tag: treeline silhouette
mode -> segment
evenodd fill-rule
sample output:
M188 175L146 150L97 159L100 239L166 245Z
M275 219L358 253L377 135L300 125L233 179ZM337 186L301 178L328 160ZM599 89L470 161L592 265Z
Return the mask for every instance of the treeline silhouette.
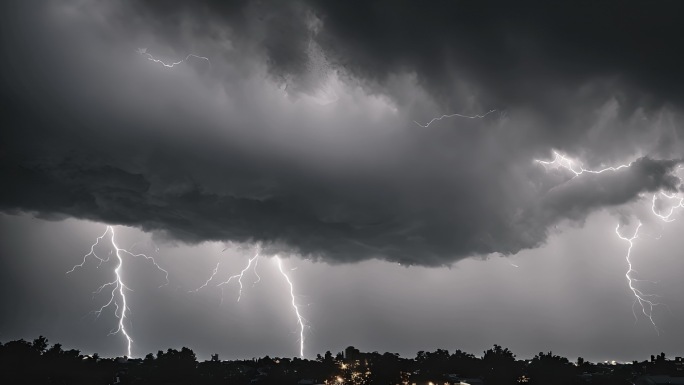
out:
M480 357L458 350L452 353L441 348L433 352L419 351L415 358L404 358L395 353L361 352L351 346L334 356L330 351L311 360L295 358L272 358L267 356L259 359L221 361L216 353L209 361L199 362L194 352L186 347L147 354L143 359L115 358L101 358L97 354L84 355L76 349L64 350L59 342L50 346L46 338L41 336L30 342L22 339L0 344L0 384L244 384L334 384L338 385L393 384L435 384L485 384L489 385L508 384L621 384L658 383L646 376L658 375L671 383L684 383L681 357L669 361L662 352L649 361L625 363L592 363L580 358L575 362L549 352L539 354L528 360L520 360L508 349L495 344Z

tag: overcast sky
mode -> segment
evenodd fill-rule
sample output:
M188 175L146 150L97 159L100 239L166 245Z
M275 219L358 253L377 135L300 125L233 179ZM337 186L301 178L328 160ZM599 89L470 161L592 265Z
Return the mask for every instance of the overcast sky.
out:
M0 316L0 339L46 337L84 351L116 356L127 352L124 335L106 335L118 324L112 307L96 319L88 313L107 303L109 294L92 292L114 278L115 258L101 265L91 255L81 267L66 275L110 224L114 226L117 244L154 257L170 278L145 259L124 254L122 270L130 310L124 323L133 340L133 356L185 344L204 357L216 352L227 358L299 355L299 331L286 282L272 257L279 255L294 284L295 301L305 319L305 357L353 345L365 351L389 351L412 357L417 350L462 349L478 354L496 342L527 358L542 350L592 359L642 359L659 352L683 354L684 290L680 213L675 209L669 223L657 218L681 202L682 116L684 58L680 2L574 2L565 4L450 2L428 5L413 2L212 1L83 1L5 2L1 5L0 142L0 286L5 309ZM628 243L615 234L617 224L626 238L639 229L631 255L634 284L647 299L666 304L652 310L656 329L637 303L626 276ZM574 170L627 166L599 174L574 172L535 161L553 159L555 150L575 160ZM259 270L246 269L240 301L238 282L215 286L244 268L259 248ZM113 247L107 237L94 250L105 259ZM217 277L199 292L188 293L208 280L218 262Z

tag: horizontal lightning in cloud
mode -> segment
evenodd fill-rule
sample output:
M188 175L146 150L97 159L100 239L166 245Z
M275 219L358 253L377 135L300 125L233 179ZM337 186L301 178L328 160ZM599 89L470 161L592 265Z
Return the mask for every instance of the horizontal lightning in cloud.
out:
M433 123L436 121L439 121L446 118L450 118L457 117L471 119L481 119L496 111L497 110L491 110L486 113L482 115L474 115L472 116L459 114L455 114L443 115L439 117L434 118L425 124L424 125L416 121L414 121L414 123L421 127L426 128L427 128Z
M566 156L554 151L554 159L550 161L536 160L536 162L545 166L556 167L560 167L565 169L575 174L576 177L584 173L599 174L610 171L618 171L618 170L630 167L632 163L620 165L615 167L607 167L602 169L596 170L585 169L580 163L577 167L578 162L574 161Z
M202 60L206 60L210 64L211 64L210 60L206 57L200 56L193 54L189 54L183 59L179 61L170 63L166 63L163 61L154 57L146 51L146 48L138 48L136 51L137 53L147 57L148 60L158 63L164 66L164 67L171 68L182 63L186 61L190 58L194 58Z

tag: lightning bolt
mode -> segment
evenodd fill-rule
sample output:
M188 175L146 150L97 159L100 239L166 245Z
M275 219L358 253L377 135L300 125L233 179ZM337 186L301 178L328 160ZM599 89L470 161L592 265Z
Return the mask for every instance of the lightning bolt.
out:
M254 257L248 259L247 265L237 274L233 275L229 277L225 280L217 284L216 287L221 287L222 291L222 298L221 302L223 302L223 286L229 284L232 280L236 279L239 285L238 302L241 300L242 292L244 287L242 279L244 278L244 274L249 270L254 262L254 266L253 270L258 279L252 285L256 285L261 279L256 270L256 269L260 255L260 247L257 247L257 251ZM195 293L202 289L207 287L211 281L213 281L217 274L220 266L220 261L213 270L211 275L205 282L204 284L195 289L190 291Z
M261 276L259 275L257 270L259 259L257 258L254 263L254 266L253 271L258 280L254 281L252 287L253 287L258 283L261 281Z
M635 298L632 310L636 319L638 319L634 310L634 305L639 304L643 313L650 321L659 335L659 330L653 318L653 308L658 305L663 305L652 301L647 298L657 296L652 294L645 294L635 286L636 282L644 281L633 278L632 274L637 272L633 268L631 260L631 256L634 240L637 239L639 230L643 224L640 221L632 238L625 238L619 231L620 225L618 224L615 230L618 237L622 240L629 242L629 247L627 251L626 258L628 269L625 275L628 281L628 285ZM619 165L596 170L586 169L578 162L554 150L554 159L549 161L539 160L534 160L545 167L562 168L568 170L574 174L573 178L585 173L596 174L600 174L606 172L615 172L630 167L633 163ZM666 222L674 221L673 215L677 208L684 208L684 197L681 193L675 194L669 194L663 191L658 192L652 196L652 211L655 216ZM672 200L678 200L677 205L671 206L669 211L664 214L658 211L656 207L658 198L658 194ZM680 165L677 170L682 169Z
M105 259L101 258L95 253L94 249L105 236L106 236L110 229L110 226L107 226L105 232L101 236L97 237L95 243L91 247L89 253L85 254L81 263L76 265L70 270L65 273L67 274L72 273L78 268L83 267L89 257L91 256L99 260L98 268L104 262L108 261L110 258Z
M244 269L240 271L240 273L229 277L228 279L218 284L217 287L221 287L231 282L231 280L236 279L239 285L239 291L238 295L237 302L239 302L241 298L243 289L243 284L242 280L244 276L245 272L247 272L252 265L252 263L258 259L260 255L260 249L258 249L254 257L250 258L247 264Z
M215 277L220 266L220 261L213 270L213 271L210 277L206 280L204 284L193 290L189 291L191 293L195 293L204 288L208 286L208 285L213 279Z
M645 294L633 285L638 281L632 277L632 273L636 272L633 268L630 257L634 243L638 236L639 229L640 229L643 223L639 222L635 231L634 235L630 238L625 237L619 232L620 224L618 224L615 230L616 233L619 238L629 243L629 246L625 258L628 265L628 269L625 275L628 281L628 285L635 298L634 304L639 303L642 309L643 314L650 320L657 334L659 334L659 330L653 318L653 310L654 306L661 305L660 303L655 303L646 298L656 296L654 295ZM636 320L637 320L636 312L632 309Z
M210 64L211 64L210 60L206 57L200 56L193 54L189 54L183 59L179 61L168 64L163 61L159 59L154 58L152 55L147 52L146 48L139 48L135 51L139 54L147 57L147 59L153 62L158 63L168 68L173 68L173 67L182 63L186 61L191 57L202 60L206 60Z
M84 255L83 260L80 264L75 265L72 269L66 272L66 274L72 273L78 268L82 268L88 260L91 257L99 261L98 268L105 262L109 262L109 257L105 258L98 256L95 250L96 246L109 234L111 234L110 239L111 244L118 263L114 271L115 279L102 285L93 293L94 296L101 293L106 288L111 288L109 301L93 312L98 319L103 311L112 306L115 306L114 315L118 320L117 327L108 334L110 335L122 334L126 340L127 346L127 357L131 357L132 344L133 340L125 326L127 315L127 311L130 310L127 304L126 290L132 291L124 282L122 275L122 270L124 266L124 262L123 255L128 255L134 257L142 257L153 264L156 268L165 274L165 283L158 287L161 287L169 284L168 275L168 271L159 266L154 258L142 253L133 253L118 246L115 239L115 232L113 226L107 226L104 233L92 244L88 253Z
M616 167L609 167L598 170L592 170L586 169L580 164L577 168L576 164L577 162L561 154L554 150L554 159L551 161L536 160L534 161L545 166L556 167L560 167L565 169L569 171L578 176L584 173L599 174L609 171L618 171L618 170L630 167L632 163L627 164L623 164Z
M424 128L428 128L433 122L441 120L445 118L459 117L463 118L472 119L481 119L496 111L497 110L491 110L486 113L482 115L475 115L471 116L459 114L442 115L442 116L434 118L424 125L416 121L414 121L415 124L419 126Z
M652 202L652 213L665 222L671 222L675 220L672 216L678 208L684 208L684 196L681 194L668 194L662 191L661 190L660 195L665 197L671 200L678 200L677 205L671 206L667 214L663 214L657 211L656 204L658 199L656 194L653 195Z
M222 288L222 296L221 303L223 303L223 287L235 279L239 284L237 303L241 299L244 286L243 280L247 272L252 269L257 279L253 282L253 286L260 282L261 278L257 271L257 267L261 254L261 249L259 245L255 254L252 258L249 258L246 265L240 272L229 277L215 286ZM297 305L294 293L294 287L292 281L283 268L281 260L278 256L274 256L280 273L285 279L289 286L289 291L291 299L291 304L298 321L297 323L300 328L299 335L300 349L300 357L304 358L304 344L305 340L304 335L305 321L301 314ZM215 280L220 268L220 261L213 270L211 275L202 285L195 289L190 291L195 293L207 287L211 282Z
M305 325L304 320L299 311L298 307L296 303L294 292L294 287L292 282L290 278L284 270L282 264L280 257L276 255L275 258L278 268L281 274L285 279L289 285L289 289L291 300L291 305L296 315L298 321L297 322L300 328L300 357L303 358L304 356L304 331Z

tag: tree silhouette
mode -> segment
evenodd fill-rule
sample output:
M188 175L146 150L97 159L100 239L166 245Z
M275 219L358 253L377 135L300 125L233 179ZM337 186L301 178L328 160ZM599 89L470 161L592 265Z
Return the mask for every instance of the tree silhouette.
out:
M470 378L479 377L488 385L527 383L534 385L546 384L553 385L578 384L611 385L625 385L636 382L637 377L651 374L670 375L681 374L680 366L661 353L652 360L627 364L592 364L579 357L576 366L566 358L551 353L539 353L530 360L516 360L516 356L508 349L495 344L480 357L458 350L451 354L445 349L418 352L414 359L403 358L395 353L362 352L352 347L347 348L348 356L334 354L329 351L317 356L315 360L265 357L247 360L220 361L214 354L211 360L199 363L194 352L188 348L160 350L156 355L148 354L142 359L101 358L96 354L84 356L76 349L64 349L60 343L49 346L47 338L40 336L30 343L22 339L0 344L0 384L52 384L87 385L132 384L169 385L192 384L202 385L225 384L247 385L296 384L303 379L342 385L359 385L372 384L387 385L404 384L455 383L450 374L456 374Z
M517 383L517 380L522 374L521 366L516 363L515 356L508 348L504 348L495 344L493 348L485 351L482 360L485 372L485 383L495 385L513 384Z
M552 382L560 385L565 384L571 384L577 374L577 369L567 358L552 354L552 352L545 353L541 352L533 358L528 368L529 377L531 378L531 383L536 384L548 384Z

